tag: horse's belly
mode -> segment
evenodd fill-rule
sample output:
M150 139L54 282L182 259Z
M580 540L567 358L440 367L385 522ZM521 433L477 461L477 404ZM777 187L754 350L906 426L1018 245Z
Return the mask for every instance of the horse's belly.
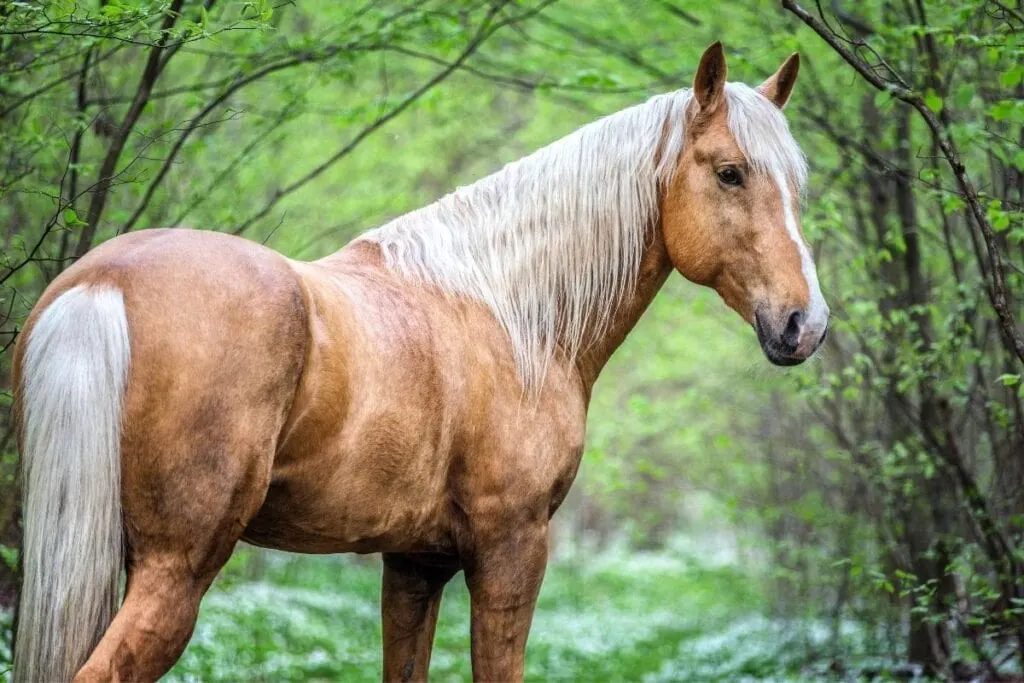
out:
M266 502L247 527L242 539L255 545L294 552L315 553L432 552L445 553L453 548L444 534L405 511L398 509L357 510L347 505L331 505L329 500L320 499L314 504L302 504L294 499L271 488Z
M363 452L356 454L332 453L306 459L282 468L275 467L265 501L247 528L243 538L254 544L297 552L320 553L359 552L447 552L453 548L448 527L443 483L414 464L420 458L405 458L402 467L382 465L390 459L385 453Z

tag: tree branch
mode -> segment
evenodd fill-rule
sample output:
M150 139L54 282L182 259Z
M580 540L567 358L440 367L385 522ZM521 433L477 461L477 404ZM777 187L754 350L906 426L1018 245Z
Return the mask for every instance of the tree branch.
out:
M832 30L822 21L808 12L794 0L782 0L782 6L798 17L824 40L871 85L878 90L884 91L914 108L925 122L954 175L958 186L984 239L987 253L992 266L991 271L992 285L989 298L1004 335L1020 362L1024 365L1024 340L1017 329L1014 315L1007 302L1005 278L1005 268L993 228L988 221L977 192L967 173L958 150L947 134L944 125L925 103L921 94L905 86L883 79L860 57L844 45ZM899 76L887 66L895 78Z
M107 152L99 172L97 186L90 203L85 226L75 249L76 258L84 255L90 248L108 197L117 164L129 136L149 99L152 88L167 63L160 60L165 48L166 38L179 16L184 0L173 0L162 23L161 34L165 37L151 48L136 94Z
M457 58L404 98L400 102L362 129L359 133L340 149L323 162L303 176L282 189L276 190L270 200L258 211L232 229L233 234L240 235L256 222L264 217L285 197L299 189L317 177L357 147L362 141L393 119L460 68L467 59L482 45L485 40L502 27L536 14L555 0L546 0L525 13L497 22L492 21L509 0L503 0L492 6L473 37Z

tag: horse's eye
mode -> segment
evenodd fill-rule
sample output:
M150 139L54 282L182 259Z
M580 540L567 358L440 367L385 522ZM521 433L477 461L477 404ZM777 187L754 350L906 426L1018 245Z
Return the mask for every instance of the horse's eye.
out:
M726 185L733 186L738 186L742 184L742 177L739 171L734 167L725 167L718 171L717 175L720 182Z

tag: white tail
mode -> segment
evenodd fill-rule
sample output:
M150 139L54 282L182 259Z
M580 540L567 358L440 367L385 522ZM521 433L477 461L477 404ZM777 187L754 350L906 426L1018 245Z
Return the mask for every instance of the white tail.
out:
M22 414L22 459L24 491L24 576L15 643L13 676L15 681L69 681L82 666L108 626L116 609L124 557L120 476L120 446L122 403L130 358L128 327L122 293L117 289L79 286L60 295L40 316L27 341L19 388Z

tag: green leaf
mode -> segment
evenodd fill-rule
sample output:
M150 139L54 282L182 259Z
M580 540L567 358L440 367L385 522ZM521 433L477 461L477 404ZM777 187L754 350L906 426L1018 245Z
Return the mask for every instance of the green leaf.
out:
M123 12L122 8L116 4L107 4L101 10L101 14L106 20L115 21L119 19Z
M942 208L944 213L948 215L958 212L965 208L966 204L960 196L954 194L950 194L943 197L942 202Z
M974 95L974 88L970 85L964 84L959 86L954 96L954 102L958 108L965 108L969 107Z
M12 570L17 570L18 564L18 552L16 548L5 545L0 545L0 561L7 565Z
M1002 86L1006 88L1012 88L1017 86L1024 78L1024 65L1018 64L1007 71L1000 75L999 81Z
M927 107L937 114L942 112L943 107L943 102L941 97L932 89L928 89L924 97L924 101Z
M989 109L989 115L997 121L1009 120L1016 121L1024 117L1021 113L1024 109L1024 105L1012 99L1007 99L994 103Z
M1021 374L1003 374L997 378L997 381L1002 383L1004 386L1011 387L1016 385L1020 383L1021 379Z
M85 222L80 219L73 208L70 207L64 210L63 217L64 222L67 227L77 227L85 225Z

